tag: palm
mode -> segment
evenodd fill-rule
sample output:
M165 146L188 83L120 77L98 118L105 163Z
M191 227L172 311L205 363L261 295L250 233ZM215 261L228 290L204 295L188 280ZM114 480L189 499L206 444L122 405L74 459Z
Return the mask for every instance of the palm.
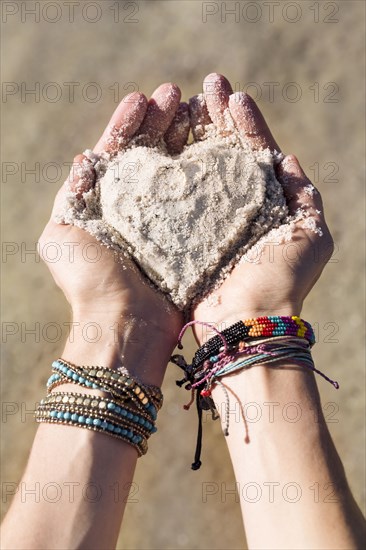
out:
M297 238L296 249L286 244L270 243L263 248L260 258L256 254L251 258L245 258L242 264L237 265L221 286L197 306L194 313L194 318L218 324L223 328L223 323L230 324L235 322L239 319L268 314L298 315L305 297L318 278L323 266L323 261L316 261L316 245L300 227L296 233Z

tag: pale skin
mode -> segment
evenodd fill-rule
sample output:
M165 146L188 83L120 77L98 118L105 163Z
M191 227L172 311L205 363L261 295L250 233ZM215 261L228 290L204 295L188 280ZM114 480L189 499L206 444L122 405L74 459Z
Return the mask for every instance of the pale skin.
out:
M273 482L282 488L286 483L295 482L302 488L303 497L296 504L274 498L274 503L262 498L255 505L241 498L243 515L249 548L270 548L329 548L356 549L362 547L363 518L349 490L342 465L332 442L319 406L319 397L314 377L308 372L283 365L283 369L253 368L223 379L235 392L242 404L254 401L263 407L264 402L286 403L296 401L303 412L298 423L285 422L279 415L274 422L251 423L248 444L244 442L245 422L232 422L227 440L238 484ZM118 536L129 486L132 481L137 457L135 449L112 438L83 429L43 424L38 430L22 481L30 485L39 482L42 487L51 481L67 488L57 506L42 500L37 504L31 498L22 503L19 493L15 496L2 528L2 548L114 548ZM40 243L57 242L66 250L61 261L49 266L55 280L69 302L75 323L98 322L103 336L97 346L83 341L77 327L74 342L68 341L62 356L75 364L102 365L115 368L123 364L144 382L160 385L183 322L182 315L148 284L128 260L119 262L111 251L102 247L102 259L95 264L85 262L81 253L82 245L95 244L94 239L78 228L54 223L51 218L40 239ZM275 261L247 262L237 266L213 297L218 304L212 308L206 299L192 311L192 319L228 326L240 319L272 314L291 315L300 313L304 299L318 278L332 251L332 240L324 219L320 195L309 196L302 190L309 183L296 158L290 155L280 164L278 176L283 184L290 211L300 204L307 208L324 234L321 238L298 225L294 234L302 252L294 262L285 261L282 254L275 255ZM154 145L163 136L171 153L179 153L187 139L189 125L188 106L180 101L180 91L174 84L159 86L149 101L141 93L120 104L94 151L99 154L104 148L113 154L127 145L132 136L138 134L143 144ZM252 140L254 147L268 147L279 150L255 103L247 95L233 96L230 84L223 76L212 74L204 81L205 105L192 98L190 105L191 122L195 139L204 139L204 126L214 122L219 132L228 133L223 112L228 107L238 130ZM54 212L69 186L80 193L93 185L93 170L89 177L80 181L75 177L66 182L56 198ZM315 502L308 486L318 482L321 496L327 482L335 485L336 502ZM101 488L102 495L98 502L85 498L82 490L91 482ZM80 243L71 262L64 243ZM213 392L218 409L222 412L223 392L218 388ZM109 487L116 483L121 487L118 500ZM197 328L196 337L200 343L207 337ZM319 411L318 422L314 422L314 409ZM74 484L73 497L70 500L70 484ZM110 326L119 326L118 331L111 331ZM81 163L84 157L78 156L75 161ZM314 247L318 248L315 262Z

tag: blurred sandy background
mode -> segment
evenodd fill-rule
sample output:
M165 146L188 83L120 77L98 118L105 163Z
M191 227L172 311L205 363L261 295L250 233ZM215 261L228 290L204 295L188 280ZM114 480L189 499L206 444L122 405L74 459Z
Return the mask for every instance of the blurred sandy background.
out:
M331 430L357 500L364 510L364 320L363 316L364 168L364 54L362 37L366 5L361 1L333 2L269 2L275 12L271 21L268 5L257 2L226 2L226 9L237 8L237 19L225 13L225 3L190 1L105 2L77 2L72 23L65 2L42 2L39 23L24 10L33 8L35 2L3 2L2 27L3 84L2 163L3 277L2 397L3 401L2 438L2 474L4 482L19 482L35 430L32 414L26 414L42 396L51 361L61 353L70 312L45 267L32 254L24 255L24 247L31 251L49 215L54 195L67 173L66 164L79 152L94 145L109 119L118 98L137 88L149 95L162 81L174 81L182 87L184 100L201 90L203 76L213 71L224 73L236 88L253 93L284 151L297 154L304 168L321 190L337 247L335 255L307 302L302 316L315 325L319 342L313 352L319 367L342 384L338 393L321 378L317 379ZM180 410L188 395L176 389L177 369L171 365L164 385L166 404L159 418L159 434L152 439L150 453L138 463L135 494L130 499L118 548L128 549L240 549L246 547L238 503L233 495L224 493L234 487L233 474L219 423L204 422L203 467L197 473L190 470L196 435L196 414ZM189 340L184 350L188 356L194 351L193 341ZM217 493L204 499L205 487L212 482L210 489ZM25 332L39 324L40 337ZM39 98L24 92L39 86ZM21 173L36 167L37 175ZM10 499L3 497L3 512Z

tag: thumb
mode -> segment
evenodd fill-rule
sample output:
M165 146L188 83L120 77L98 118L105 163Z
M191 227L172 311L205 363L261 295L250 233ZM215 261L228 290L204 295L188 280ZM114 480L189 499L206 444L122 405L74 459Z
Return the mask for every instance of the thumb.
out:
M322 212L323 206L321 197L318 191L307 177L299 163L298 159L293 155L287 155L277 167L277 177L283 188L287 203L290 215L295 215L300 208L311 215L319 216L319 211Z
M309 237L313 240L315 235L325 261L329 260L333 252L334 246L333 240L325 220L322 201L320 193L306 176L297 159L293 154L285 157L277 167L277 177L283 188L287 203L290 215L295 217L297 226L302 228Z
M59 190L56 196L51 217L53 218L63 209L68 193L73 193L78 201L83 199L83 194L90 190L94 186L96 175L93 161L83 154L79 154L74 158L69 175L64 183Z

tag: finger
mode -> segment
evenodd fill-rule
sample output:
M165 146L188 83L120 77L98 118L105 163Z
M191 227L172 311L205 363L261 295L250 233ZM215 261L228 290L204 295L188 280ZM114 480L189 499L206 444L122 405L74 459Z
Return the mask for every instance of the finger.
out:
M114 156L119 150L123 149L138 130L145 116L147 108L147 100L143 93L135 92L126 96L120 103L113 114L109 123L102 136L94 148L94 152L98 154L106 152Z
M164 138L169 154L179 154L183 149L184 145L186 145L190 129L190 124L188 103L180 103L172 122L165 134Z
M323 209L322 200L320 194L307 177L300 165L297 159L294 155L287 155L277 167L277 177L283 188L287 202L290 215L295 215L299 208L320 220L323 218Z
M180 89L175 84L165 83L158 87L154 92L148 103L146 115L138 132L139 139L138 143L148 146L153 146L157 144L159 140L163 137L170 125L178 108L181 96Z
M69 175L57 193L54 203L52 214L53 218L64 207L67 194L71 192L75 194L76 198L80 200L83 198L83 194L87 192L94 187L96 177L96 173L92 162L83 154L79 154L74 159Z
M248 139L251 143L253 148L258 150L268 148L272 151L280 152L280 148L274 139L262 114L254 100L247 94L243 92L238 92L231 95L229 99L229 107L231 115L240 134L244 138Z
M225 77L216 73L212 73L205 78L203 86L205 99L210 117L221 135L226 135L232 132L232 122L230 118L230 114L228 108L229 102L229 98L233 91L229 82Z
M94 167L91 161L83 154L79 154L74 159L70 173L65 183L65 191L68 190L76 194L76 198L81 199L83 194L91 189L94 185L96 175Z
M192 130L193 135L195 142L200 140L205 139L206 127L213 123L208 112L206 102L203 94L199 94L189 99L189 107L190 123Z

